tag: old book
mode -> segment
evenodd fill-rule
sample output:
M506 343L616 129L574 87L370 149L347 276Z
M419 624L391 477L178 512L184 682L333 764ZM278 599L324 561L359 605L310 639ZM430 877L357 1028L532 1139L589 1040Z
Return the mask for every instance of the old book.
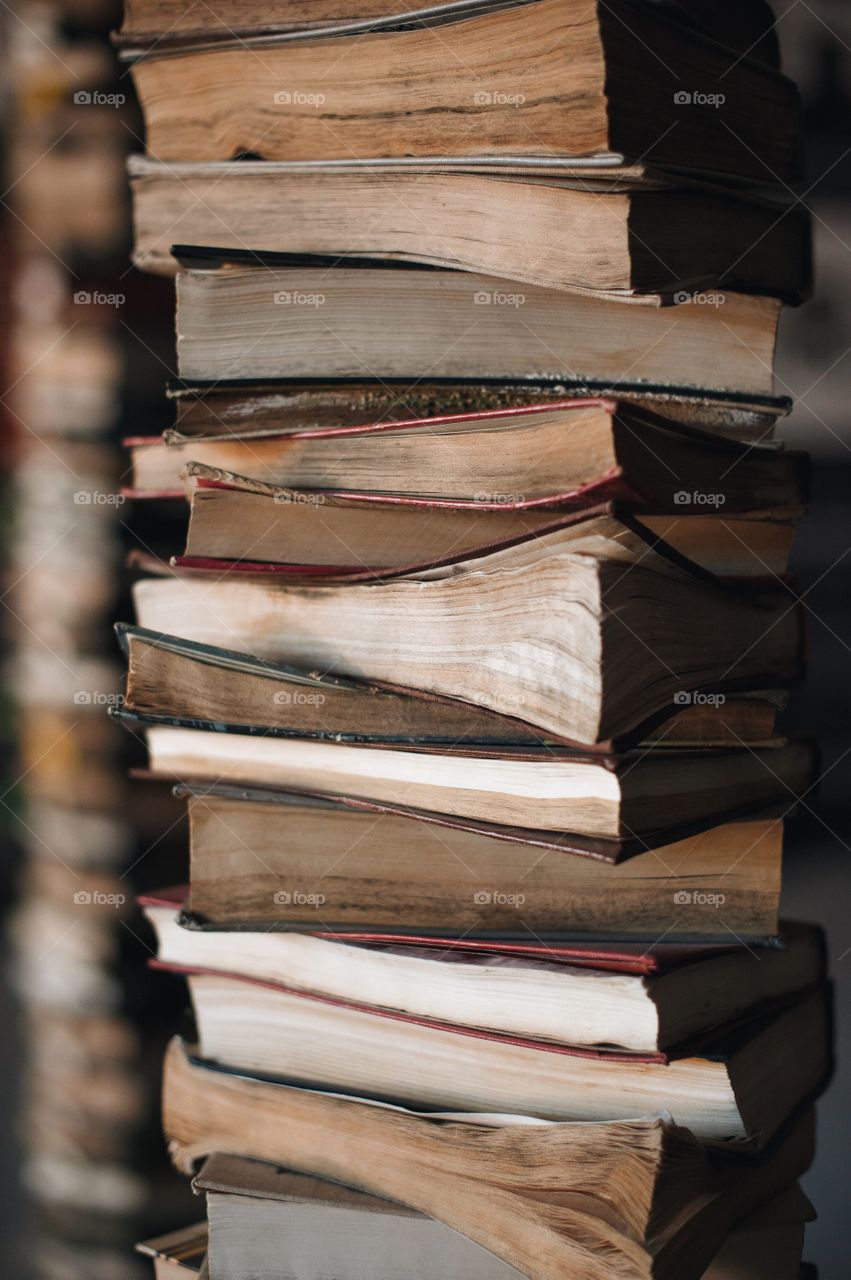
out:
M815 784L816 760L811 742L791 741L762 750L747 747L723 750L648 748L615 754L587 753L558 745L396 744L347 743L200 729L159 724L145 726L151 771L180 780L267 787L313 794L328 793L500 826L613 841L640 840L659 845L673 832L710 827L725 820L757 813L805 794Z
M778 815L729 823L696 833L671 834L668 843L654 847L634 837L618 842L476 822L373 802L207 783L186 788L191 832L190 910L218 924L262 923L266 925L442 936L583 937L600 934L611 937L727 940L732 935L765 942L777 934L783 825Z
M237 36L205 48L203 40L175 51L139 50L132 71L145 116L147 145L162 160L229 160L246 155L267 160L469 156L618 158L706 171L752 182L794 183L803 176L799 99L794 84L768 65L736 56L660 6L621 0L605 5L576 0L535 0L531 3L489 6L470 16L447 12L443 24L401 23L394 29L326 29L309 38L257 37L247 49Z
M362 491L414 497L428 496L489 505L512 507L600 501L620 497L657 512L688 507L739 512L802 504L807 494L807 456L801 452L739 442L674 421L627 402L570 398L559 401L401 421L283 430L268 430L185 439L189 449L218 448L218 457L191 456L192 462L237 472L239 458L252 464L244 473L257 481L299 489ZM698 492L685 495L677 485L687 481Z
M780 303L777 299L728 293L717 307L698 295L672 308L643 305L624 306L620 301L527 285L515 287L488 275L357 259L295 259L236 250L220 251L183 246L175 250L183 263L177 279L177 368L182 379L204 381L310 377L320 368L324 378L371 379L393 377L539 378L656 383L760 396L772 394L774 351Z
M453 744L463 743L522 744L555 740L519 719L509 697L499 697L492 708L478 707L469 702L337 677L331 673L289 666L119 623L115 628L127 662L127 683L122 706L125 713L152 723L180 723L188 727L228 727L266 734L346 741ZM620 748L639 742L715 747L779 745L782 740L776 736L776 718L787 702L781 691L763 690L727 695L687 696L644 727L632 741L621 741ZM608 741L602 749L613 750L616 744Z
M565 399L559 402L356 427L344 426L187 439L183 450L174 452L171 476L162 491L176 483L182 464L203 480L212 469L235 474L232 485L245 478L272 488L269 496L287 504L277 489L427 498L506 514L537 509L591 506L617 498L648 511L691 514L747 512L802 505L807 498L808 462L802 451L753 446L679 424L632 405L613 401Z
M520 1280L521 1272L439 1222L400 1205L342 1186L262 1162L215 1154L206 1161L192 1185L204 1193L207 1205L211 1278L226 1276L231 1280L321 1280L330 1275L342 1280L436 1280L440 1276L462 1276L467 1280ZM805 1223L814 1216L810 1204L797 1184L742 1222L728 1237L705 1272L702 1280L797 1280ZM185 1253L181 1237L173 1245L175 1256Z
M214 1278L224 1270L229 1280L324 1280L330 1264L342 1280L435 1280L452 1268L468 1280L514 1280L522 1273L436 1220L345 1187L236 1157L214 1156L207 1160L193 1184L205 1193L210 1220L139 1244L136 1250L153 1261L155 1280L177 1280L195 1274ZM805 1280L800 1261L809 1204L797 1186L752 1215L728 1236L703 1275L705 1280ZM274 1177L276 1189L288 1207L285 1213L269 1211L265 1170ZM215 1257L212 1272L206 1268L209 1233L213 1233ZM298 1263L286 1262L296 1249ZM806 1275L812 1280L814 1269L806 1268ZM281 1231L287 1232L279 1244L276 1239Z
M763 1164L717 1162L688 1135L659 1119L611 1124L513 1124L509 1117L448 1114L415 1115L408 1111L210 1069L191 1060L182 1044L174 1041L167 1056L164 1085L164 1125L175 1163L189 1173L196 1161L213 1152L247 1156L325 1178L407 1205L461 1232L533 1280L560 1280L566 1273L580 1280L609 1280L614 1273L623 1279L698 1280L732 1226L792 1183L808 1166L812 1157L812 1117L804 1117ZM602 1200L609 1207L604 1220L594 1210Z
M144 579L135 585L136 616L142 627L197 642L225 645L266 659L331 670L342 675L422 689L488 707L509 706L515 716L558 737L591 744L625 736L652 716L700 691L783 686L798 677L803 660L799 610L788 587L751 580L740 586L706 574L649 543L621 521L596 516L562 530L457 563L359 582L321 586L280 569L240 562L226 575L215 562L204 571Z
M762 1148L800 1107L812 1101L827 1081L831 1064L829 1015L825 991L818 989L787 1008L667 1054L642 1056L535 1041L446 1023L432 1023L396 1012L278 987L259 981L206 972L187 973L201 1057L215 1063L269 1078L385 1100L409 1106L473 1112L518 1113L551 1120L609 1121L649 1114L662 1107L703 1142Z
M666 388L624 377L616 394L610 384L577 380L567 375L557 381L534 379L515 380L500 378L478 381L463 378L375 379L359 381L329 380L313 377L300 380L273 379L262 382L223 381L211 384L188 381L172 384L167 391L175 412L176 426L164 433L164 441L175 445L219 436L280 435L311 429L412 422L557 403L566 400L613 398L625 405L643 407L663 418L750 443L767 443L773 438L775 423L792 407L789 398L775 395L758 397L678 386Z
M223 478L233 487L246 478L257 484L300 491L311 474L321 482L322 502L343 498L344 491L327 490L346 453L352 460L352 471L336 477L348 493L367 502L378 484L410 487L414 479L405 457L418 452L416 433L430 431L437 441L417 462L432 469L445 449L462 457L468 449L481 455L484 426L478 442L451 439L463 429L444 430L440 419L429 419L392 428L337 429L319 434L305 430L285 434L273 431L195 436L170 430L161 437L135 437L124 441L130 455L131 484L123 489L124 496L136 499L185 499L187 474ZM510 518L512 506L534 512L537 503L544 512L560 505L572 510L617 495L634 505L645 500L625 484L622 459L613 458L610 473L595 476L575 490L556 494L553 476L547 479L541 498L529 500L517 485L517 474L506 479L503 468L493 458L484 468L485 474L497 475L504 488L474 489L471 476L441 475L449 488L459 490L462 496L443 500L444 510L459 504L465 509L500 512ZM799 456L757 446L756 440L742 443L759 450L751 465L771 486L771 475L791 481L783 496L791 499L806 480L806 468ZM715 490L673 489L671 471L660 505L671 507L681 521L686 514L711 511L720 514L727 501L726 486ZM729 514L771 520L774 525L796 519L802 512L796 505L783 508L743 511ZM502 440L510 446L513 433L522 434L520 424L509 424ZM353 476L360 467L365 487L360 491L352 487ZM636 435L634 453L642 453L641 437ZM379 430L387 430L387 444L383 449ZM726 454L728 465L736 460L735 449ZM593 445L593 431L589 431L588 448ZM676 529L678 524L668 521L666 527ZM528 459L521 474L528 476ZM480 434L470 426L471 437ZM734 495L739 486L729 486Z
M333 491L286 489L189 462L186 476L191 508L184 553L172 558L176 566L224 567L248 559L251 564L288 566L303 576L334 579L382 577L460 558L553 532L571 522L573 514L558 508L512 507L513 495L495 495L497 502L470 503ZM778 508L772 511L712 516L681 515L657 516L640 513L631 520L648 540L659 537L668 547L706 571L729 579L783 577L787 572L801 508Z
M206 42L237 37L248 40L256 36L348 24L398 24L400 19L426 21L451 13L461 15L498 6L495 0L427 0L413 6L403 0L289 0L283 5L277 5L273 16L264 0L223 0L214 9L200 11L190 8L175 14L167 0L129 0L124 6L123 24L115 39L119 46L142 47L156 43L159 48L201 40ZM773 14L766 0L674 0L678 15L745 56L758 57L775 66L780 65Z
M183 476L191 509L184 554L174 558L174 564L185 565L211 561L288 565L323 577L378 576L461 558L569 527L590 491L549 500L483 489L472 500L393 495L349 490L284 488L190 461ZM694 499L706 495L706 490L678 490L669 516L638 515L625 517L649 541L656 535L670 548L711 573L734 578L786 574L800 508L792 507L725 515L692 515ZM633 504L603 504L613 516L634 512Z
M498 175L391 164L377 169L346 161L298 165L284 163L166 164L143 157L130 157L135 227L134 259L140 268L172 275L177 267L170 248L176 243L288 253L386 257L478 272L543 286L618 294L670 295L725 287L801 301L810 288L809 222L803 211L701 189L664 189L631 177L609 180L603 192L580 176L536 175L521 167ZM695 224L706 228L706 234L695 236Z
M824 973L824 940L817 927L785 925L779 946L758 951L721 946L681 947L670 944L627 950L596 945L540 946L533 955L497 942L479 942L477 950L455 946L449 941L429 946L406 943L348 941L342 936L262 930L232 932L206 928L183 916L173 899L154 897L143 899L144 911L156 934L158 960L170 967L249 978L354 1003L361 1001L420 1019L486 1029L507 1036L579 1046L613 1047L639 1054L654 1055L705 1031L785 1001L820 981Z

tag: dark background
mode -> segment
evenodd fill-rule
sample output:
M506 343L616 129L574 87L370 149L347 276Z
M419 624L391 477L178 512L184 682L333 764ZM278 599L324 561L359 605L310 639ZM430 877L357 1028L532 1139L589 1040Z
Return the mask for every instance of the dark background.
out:
M809 189L805 199L813 214L816 257L816 300L784 316L778 360L778 390L796 397L797 407L781 431L788 444L810 450L814 463L812 508L799 537L794 565L806 592L810 651L808 683L794 697L789 724L818 734L823 748L823 782L790 827L784 879L784 914L823 922L827 929L837 1000L837 1070L831 1087L818 1107L818 1156L804 1186L818 1210L819 1219L808 1228L805 1259L818 1264L821 1280L844 1280L851 1272L851 1231L849 1227L851 1092L851 830L849 815L851 788L851 303L851 8L845 0L788 4L774 3L786 71L801 83L808 123Z

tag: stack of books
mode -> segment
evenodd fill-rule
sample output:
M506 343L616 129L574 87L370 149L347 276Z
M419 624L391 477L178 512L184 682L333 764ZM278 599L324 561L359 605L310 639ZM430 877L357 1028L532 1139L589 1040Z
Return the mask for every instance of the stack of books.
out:
M131 163L138 265L177 276L175 424L160 436L131 439L132 496L181 503L189 517L185 541L166 561L137 552L136 624L118 627L129 670L122 720L147 738L150 776L174 781L190 819L190 886L147 897L161 968L187 975L195 1028L166 1054L163 1123L174 1161L207 1196L208 1223L143 1245L164 1277L206 1267L210 1277L465 1277L797 1277L808 1204L796 1184L813 1159L813 1104L831 1069L829 1003L820 930L778 918L784 819L817 778L813 744L784 736L776 721L803 666L802 617L787 562L807 496L807 461L776 441L773 354L779 311L809 289L808 224L790 191L802 175L796 89L780 72L766 5L466 1L421 9L341 0L280 6L236 3L174 21L166 4L135 0L120 36L145 112L149 155Z

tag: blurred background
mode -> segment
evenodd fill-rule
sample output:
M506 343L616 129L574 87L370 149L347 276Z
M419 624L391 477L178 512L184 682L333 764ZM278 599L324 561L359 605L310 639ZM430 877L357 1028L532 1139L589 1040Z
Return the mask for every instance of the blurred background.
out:
M0 631L4 676L0 697L0 1021L0 1248L5 1274L25 1280L121 1280L149 1273L131 1254L132 1242L197 1217L184 1184L169 1171L159 1132L157 1085L163 1041L176 1024L182 993L147 970L148 944L133 903L138 892L185 879L185 844L180 807L152 783L127 785L127 770L143 763L133 739L108 719L123 682L110 622L130 616L122 561L131 543L153 551L177 539L164 531L167 509L132 510L118 495L123 475L122 437L159 433L171 420L162 387L170 373L173 321L172 286L129 267L130 227L123 159L141 143L130 81L115 64L107 33L121 18L113 0L56 0L15 4L0 0L0 215L4 249L0 261L0 546ZM809 450L814 458L813 506L799 536L795 561L809 617L810 677L792 703L787 725L820 735L825 779L789 826L784 914L821 921L827 926L837 990L837 1075L819 1110L819 1157L804 1185L819 1210L804 1255L826 1280L848 1276L847 1190L849 1179L851 949L851 256L851 9L846 0L774 0L785 70L802 86L809 140L809 176L804 201L814 216L817 298L783 318L777 391L796 397L796 409L780 427L787 444Z
M148 946L134 902L140 890L186 879L182 811L164 787L128 783L127 772L144 759L130 735L107 716L120 697L122 671L112 633L113 619L131 616L123 565L129 543L148 545L168 513L143 511L141 524L121 498L123 437L159 431L168 420L164 389L173 342L172 286L130 270L130 214L124 157L139 144L140 123L128 79L120 74L108 37L122 15L113 0L60 0L0 7L3 38L2 319L2 529L4 571L0 599L4 664L0 814L2 833L3 960L0 975L3 1027L0 1225L4 1274L32 1280L130 1280L152 1269L132 1252L134 1240L184 1224L197 1215L188 1187L168 1166L160 1133L158 1087L163 1048L184 998L181 991L147 970Z

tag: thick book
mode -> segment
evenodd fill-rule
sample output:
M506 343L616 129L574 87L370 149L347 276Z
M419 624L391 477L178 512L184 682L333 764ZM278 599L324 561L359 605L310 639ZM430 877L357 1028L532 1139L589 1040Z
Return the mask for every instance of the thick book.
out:
M543 833L567 833L600 841L664 844L675 833L706 828L782 805L811 791L816 781L816 753L811 742L796 740L759 750L749 746L729 750L646 748L616 754L588 753L557 745L397 744L346 743L155 724L145 728L151 771L174 779L332 795L442 815L448 818Z
M228 1280L347 1280L434 1280L447 1276L476 1280L523 1280L519 1271L443 1224L403 1206L344 1186L261 1162L214 1154L205 1162L192 1185L205 1195L209 1228L189 1230L186 1243L179 1237L166 1246L195 1265L208 1231L211 1276L227 1275ZM797 1280L805 1227L815 1214L797 1183L745 1220L727 1238L703 1275L703 1280Z
M313 416L302 426L284 427L279 414L273 426L264 425L273 415L263 412L267 399L281 407L284 396L244 395L240 425L205 423L206 433L187 421L188 430L169 429L162 436L126 438L132 482L122 490L126 497L157 500L186 497L186 472L234 476L286 490L323 492L322 504L346 494L372 502L379 496L418 498L443 491L443 510L455 505L511 516L511 506L526 509L578 508L618 498L640 508L674 512L678 518L705 513L792 519L808 490L806 456L777 449L766 418L752 417L753 429L725 424L679 430L675 422L641 410L633 415L628 404L570 400L456 414L439 414L424 419L390 420L349 425L342 410L338 425L319 425ZM673 488L676 471L646 457L653 445L670 448L672 460L693 468L704 487ZM554 453L552 474L531 463L527 444L545 443ZM757 451L747 467L756 489L747 492L734 475L734 466L747 448ZM495 437L516 466L513 474L490 449ZM722 482L715 469L715 488L704 483L723 458L727 460ZM210 413L218 414L223 395L211 393ZM447 467L450 456L464 466L460 475ZM685 406L669 401L662 408L679 413ZM434 475L427 490L422 474ZM206 402L177 400L179 406ZM527 477L520 490L517 475Z
M327 576L382 576L477 553L570 527L576 512L591 509L583 502L600 494L597 488L539 499L483 488L469 500L344 490L284 488L190 461L183 474L191 512L184 553L173 560L178 565L217 560L287 565ZM657 517L632 508L609 502L592 509L628 523L648 541L656 537L688 560L719 576L739 578L786 574L800 508L790 507L715 516L683 514L706 490L676 491L671 514Z
M137 1251L153 1263L155 1280L187 1280L190 1275L226 1275L229 1280L324 1280L333 1273L335 1280L442 1280L446 1275L463 1276L465 1280L521 1280L521 1273L483 1248L434 1219L361 1192L254 1161L216 1155L207 1160L192 1184L205 1195L209 1220L137 1244ZM811 1215L805 1195L795 1186L752 1215L727 1236L701 1280L798 1280L805 1225ZM209 1249L212 1270L205 1268Z
M654 940L658 938L769 941L777 935L784 822L780 815L729 823L696 833L669 833L669 842L655 847L640 839L600 841L571 834L506 827L366 801L232 786L207 781L178 789L187 798L190 827L190 909L204 919L223 925L261 924L265 926L463 937L561 938L602 936Z
M644 1055L558 1044L424 1019L395 1011L210 971L185 971L191 996L201 1056L210 1061L277 1080L382 1099L414 1108L517 1114L558 1121L621 1121L664 1107L678 1124L706 1143L746 1149L764 1147L798 1110L812 1102L827 1082L831 1068L831 1034L828 997L824 989L815 989L790 1006L664 1054Z
M618 499L642 510L680 515L743 513L804 505L808 494L808 462L804 452L732 440L662 417L636 405L604 399L564 399L556 402L363 425L240 433L187 439L185 450L175 451L171 484L175 482L185 461L197 488L208 472L237 473L230 485L252 481L260 492L287 506L287 491L316 491L319 506L333 501L334 496L408 498L407 511L419 500L447 509L494 511L517 518L517 513L587 507Z
M624 1280L698 1280L732 1227L791 1184L809 1167L813 1152L813 1117L803 1116L766 1159L756 1164L717 1159L699 1147L693 1137L660 1118L609 1124L537 1124L505 1116L447 1113L418 1114L365 1100L286 1086L193 1062L182 1043L174 1041L167 1054L164 1082L164 1125L174 1163L186 1172L212 1152L244 1156L321 1177L406 1205L443 1222L513 1266L530 1280L609 1280L614 1265ZM604 1220L594 1209L601 1201L612 1207Z
M272 252L386 257L478 272L548 287L604 293L627 300L637 295L671 296L725 288L779 296L795 304L808 294L811 277L809 222L801 208L734 196L685 182L678 186L625 170L623 177L607 178L603 187L593 171L538 176L522 166L499 173L392 164L369 168L355 162L170 164L139 156L129 158L135 229L134 262L142 269L172 275L177 267L170 250L175 242Z
M177 366L181 379L204 381L316 377L353 379L465 377L473 380L539 378L666 384L756 396L771 396L776 335L781 303L773 298L725 292L710 303L700 294L672 307L624 306L617 300L526 285L514 286L493 276L368 259L304 258L182 246L175 249L182 265L177 278Z
M127 680L121 711L147 723L163 723L221 730L235 729L266 735L340 741L407 744L525 744L557 741L552 736L522 721L509 697L498 697L491 708L412 689L338 677L330 672L281 664L217 646L202 644L119 622L115 629L127 663ZM738 694L683 697L622 742L602 742L597 749L609 751L658 741L669 747L698 746L707 748L782 745L783 739L777 735L777 715L787 706L784 692L769 689Z
M248 48L238 36L205 47L203 40L175 50L134 50L133 77L145 115L147 148L161 160L224 161L247 155L267 160L477 157L613 158L701 170L739 181L792 185L803 177L800 103L795 85L771 66L735 54L675 16L676 10L630 0L588 4L586 0L533 0L527 3L490 5L471 15L447 12L441 24L401 23L394 29L324 28L300 39L277 34L256 37Z
M138 581L133 592L140 626L202 644L224 645L269 660L334 671L338 675L411 687L488 707L507 705L518 718L560 738L590 744L623 737L661 710L686 702L696 691L724 692L787 685L801 676L804 658L800 607L790 584L752 579L740 584L708 574L617 519L592 515L566 528L490 552L405 573L332 583L244 560L202 562Z
M182 902L156 896L142 899L143 909L156 934L158 959L169 967L252 979L355 1004L361 1002L428 1021L462 1025L513 1037L584 1047L611 1047L652 1057L697 1035L790 1000L824 978L824 937L816 927L786 923L777 948L683 947L665 944L624 952L614 947L542 945L532 954L496 941L473 948L455 946L449 939L427 946L411 942L364 942L339 936L263 930L228 932L201 927L181 913Z

